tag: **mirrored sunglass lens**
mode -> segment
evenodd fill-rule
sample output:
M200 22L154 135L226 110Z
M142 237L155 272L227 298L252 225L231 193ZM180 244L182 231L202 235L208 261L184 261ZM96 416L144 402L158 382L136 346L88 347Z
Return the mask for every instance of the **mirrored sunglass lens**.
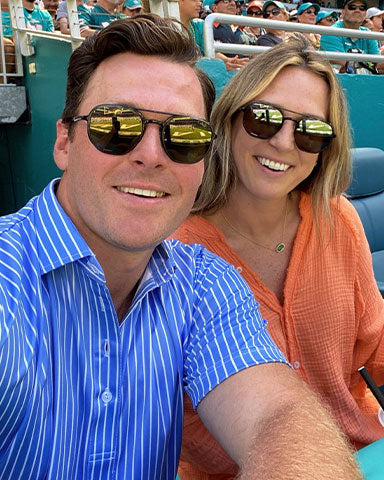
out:
M97 149L105 153L120 155L124 154L133 149L140 139L143 131L143 123L140 115L132 109L105 105L95 108L90 116L88 129L90 139Z
M318 119L304 119L300 121L295 130L295 140L298 147L300 149L310 153L318 153L324 149L331 141L334 137L332 125Z
M184 163L188 164L195 163L201 160L208 151L213 139L213 133L208 123L188 117L173 117L171 121L164 127L163 138L166 151L173 161L180 163Z
M243 123L244 127L249 134L264 139L272 137L281 127L283 120L283 116L282 112L273 106L262 104L251 104L245 109L243 117Z

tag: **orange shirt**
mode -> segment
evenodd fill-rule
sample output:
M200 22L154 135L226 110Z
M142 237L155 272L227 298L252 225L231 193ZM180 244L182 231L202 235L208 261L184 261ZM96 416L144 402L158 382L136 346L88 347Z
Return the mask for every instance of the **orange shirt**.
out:
M227 244L221 231L200 216L190 216L172 236L186 243L200 243L235 266L250 286L260 304L260 310L264 318L268 320L268 329L271 335L299 376L307 382L329 405L339 424L356 448L360 448L384 436L384 429L377 420L378 404L368 391L357 370L360 366L365 365L378 384L384 384L384 302L376 285L373 273L370 250L357 212L347 199L341 197L339 205L332 200L333 232L327 242L319 243L314 227L309 195L302 194L300 202L301 220L295 240L284 286L284 305L280 304L274 294ZM183 437L182 459L188 460L205 471L218 472L228 472L233 464L210 435L202 432L200 422L187 400L185 414L185 431ZM181 463L180 471L182 480L225 478L187 473L189 468L193 471L193 467ZM220 459L216 467L216 456Z

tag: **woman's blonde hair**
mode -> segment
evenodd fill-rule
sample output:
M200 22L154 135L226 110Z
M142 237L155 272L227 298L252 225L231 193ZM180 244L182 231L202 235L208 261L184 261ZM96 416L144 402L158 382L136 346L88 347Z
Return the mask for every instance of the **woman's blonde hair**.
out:
M325 80L329 87L329 120L333 127L336 136L325 150L321 152L316 166L307 179L296 188L311 195L315 223L324 213L330 221L330 199L341 194L349 186L351 173L350 138L347 107L343 92L329 62L310 48L308 40L300 34L259 55L233 77L214 106L211 118L213 128L217 135L214 148L206 161L206 167L202 183L193 208L192 213L213 213L222 207L226 202L237 181L237 172L231 149L232 121L239 108L249 103L265 90L283 69L289 66L296 66L317 75Z

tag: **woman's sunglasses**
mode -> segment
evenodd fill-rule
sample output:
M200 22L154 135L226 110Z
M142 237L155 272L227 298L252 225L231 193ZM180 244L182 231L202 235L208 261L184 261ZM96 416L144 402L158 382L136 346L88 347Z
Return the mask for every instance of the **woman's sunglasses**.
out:
M279 107L262 103L254 102L239 109L243 114L243 126L247 133L252 136L263 139L268 139L272 137L282 128L284 121L290 120L295 123L294 137L297 147L301 150L310 153L319 153L327 147L335 136L332 125L326 122L316 118L304 117L299 120L285 116ZM283 110L292 113L299 113L286 109Z
M92 144L101 152L113 155L123 155L134 149L143 137L147 124L154 123L160 126L160 138L165 152L172 161L185 164L193 164L202 160L209 150L215 136L209 123L203 119L189 116L170 114L166 112L144 109L139 110L133 107L120 105L103 104L94 107L88 115L75 116L70 118L63 118L63 123L73 123L82 120L86 120L88 137ZM171 115L164 122L145 118L140 111Z
M263 18L269 18L270 15L275 16L276 16L280 13L281 9L279 8L275 8L268 11L265 11L263 14Z
M309 9L303 11L305 12L301 12L309 15L312 14L316 14L316 10L314 9L309 8Z
M367 9L368 8L362 5L356 5L352 4L347 6L348 10L354 11L355 10L359 9L361 11L366 11Z

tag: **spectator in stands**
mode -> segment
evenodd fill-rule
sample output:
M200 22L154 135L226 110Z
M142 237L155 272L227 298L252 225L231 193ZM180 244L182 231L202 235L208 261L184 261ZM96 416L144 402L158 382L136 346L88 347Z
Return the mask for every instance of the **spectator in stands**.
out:
M264 2L262 10L263 18L279 21L288 21L289 15L283 3L276 1L268 0ZM282 42L286 37L286 32L283 30L278 30L271 28L266 28L266 33L258 38L256 44L262 46L273 46L278 44Z
M98 30L92 29L86 25L82 16L83 13L89 14L89 7L85 6L84 0L76 0L76 3L80 27L80 33L82 37L86 37L96 32ZM58 21L61 33L65 34L69 34L70 32L68 15L66 2L65 0L60 2L59 3L56 17Z
M353 49L357 49L363 53L378 55L380 52L376 40L370 39L343 37L343 36L322 35L320 44L320 48L325 51L343 52L347 52ZM367 8L367 0L345 0L342 12L342 19L333 24L333 28L345 28L357 30L369 30L361 25L365 19ZM340 73L344 73L346 68L346 61L331 60L333 65L340 70ZM384 69L384 64L377 64L377 68L381 73Z
M297 13L298 19L298 23L315 25L316 21L316 14L319 12L320 8L317 3L313 3L307 2L308 3L301 4L298 8ZM303 33L310 41L313 47L317 50L320 46L320 41L321 35L313 33Z
M86 12L82 13L81 16L85 24L92 29L100 30L104 28L108 25L113 21L119 19L124 18L124 15L120 13L117 9L123 2L125 0L98 0L98 2Z
M316 25L322 26L326 26L330 27L331 26L338 20L338 16L337 12L333 11L329 11L323 10L324 11L319 11L316 17Z
M56 17L59 0L43 0L44 9L48 11L48 12L51 16L53 22L54 28L54 30L59 30L60 28L59 23Z
M47 31L52 32L54 31L54 25L51 16L48 11L40 9L34 2L33 0L22 0L24 16L26 27L33 30ZM6 21L5 26L10 29L6 32L12 36L12 31L10 28L10 22L8 26L8 22L7 18Z
M139 14L143 12L143 8L142 4L140 0L125 0L123 4L122 5L122 13L126 16L128 17Z
M297 373L326 402L355 447L360 448L384 436L384 430L378 420L378 404L371 396L357 370L365 364L379 385L384 384L384 303L374 277L370 250L359 216L349 201L341 195L349 184L351 169L349 129L346 102L338 80L327 60L308 49L308 38L294 37L258 56L233 78L215 104L211 120L218 135L217 148L206 161L206 171L191 215L172 236L186 243L202 244L234 265L251 287L273 338L285 354ZM187 400L185 404L185 425L181 458L190 462L189 466L181 464L184 480L234 478L237 466L212 439ZM218 476L199 475L194 466ZM279 479L296 479L281 472Z
M213 30L214 40L222 43L245 44L250 44L250 38L236 25L232 25L217 23L213 24ZM226 64L227 70L234 70L242 67L249 61L249 57L241 55L217 53L217 57L223 60ZM236 15L236 5L235 0L215 0L212 4L211 8L214 13L221 13L225 14Z
M363 24L373 32L383 32L383 21L384 11L374 7L367 9L366 16L365 20L371 22L368 24ZM384 54L384 45L381 40L377 40L378 46L381 54Z
M203 56L204 54L204 44L203 29L204 21L198 17L200 12L201 6L201 0L179 0L179 6L180 20L184 27L190 31Z
M14 73L16 65L15 60L15 47L14 42L12 38L12 30L10 27L11 23L10 18L8 0L1 0L1 14L3 29L3 40L5 67L5 73ZM0 74L3 73L2 69L2 65L1 48L0 49ZM0 83L2 83L2 79L0 76Z
M247 6L247 16L253 17L262 18L262 13L263 1L254 0ZM243 31L252 39L252 43L256 43L257 38L261 35L266 33L264 28L251 26L246 26Z

